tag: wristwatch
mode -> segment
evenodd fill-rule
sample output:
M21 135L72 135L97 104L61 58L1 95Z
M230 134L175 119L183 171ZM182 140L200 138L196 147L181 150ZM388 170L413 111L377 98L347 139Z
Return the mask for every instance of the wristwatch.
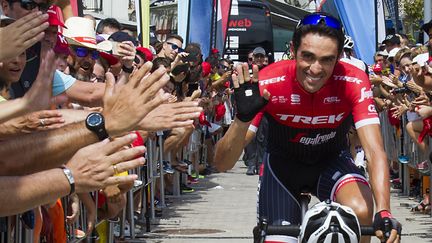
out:
M99 140L103 140L109 137L105 127L104 118L102 114L97 112L93 112L95 113L90 113L87 117L85 123L86 121L86 126L90 131L94 132L98 136Z
M122 70L127 73L131 74L132 73L134 69L133 66L129 68L124 65L122 65Z
M70 191L69 195L73 194L75 191L75 183L74 178L71 171L67 167L63 166L61 168L68 181L70 185Z

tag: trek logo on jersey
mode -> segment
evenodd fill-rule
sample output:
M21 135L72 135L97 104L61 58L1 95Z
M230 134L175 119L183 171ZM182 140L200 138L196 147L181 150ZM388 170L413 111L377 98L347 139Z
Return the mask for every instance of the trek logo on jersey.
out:
M277 83L285 81L285 76L286 78L285 74L284 76L277 77L265 80L260 80L259 83L261 86L271 84Z
M328 141L336 136L336 132L334 131L328 134L318 134L314 137L306 137L307 133L301 133L297 134L294 138L290 140L292 142L305 144L303 145L316 145L328 142Z
M334 80L338 80L350 82L358 84L361 84L363 81L362 80L355 77L345 76L337 75L335 75L333 76Z
M324 98L324 104L326 104L339 103L341 100L336 96L332 96L334 97L328 97Z
M377 113L376 108L374 104L372 104L368 106L368 111L371 113Z
M341 113L337 115L321 116L313 116L315 117L297 115L281 114L276 114L282 122L283 121L289 121L295 123L314 124L333 124L340 121L344 118L344 112Z
M280 104L284 104L286 103L288 99L284 96L272 96L271 101L271 102L275 104L279 103Z
M299 105L300 103L300 95L296 94L291 94L291 104L294 105Z
M366 99L372 99L373 97L373 93L371 89L367 91L366 92L366 87L363 87L361 90L361 96L358 102L360 103L364 101Z

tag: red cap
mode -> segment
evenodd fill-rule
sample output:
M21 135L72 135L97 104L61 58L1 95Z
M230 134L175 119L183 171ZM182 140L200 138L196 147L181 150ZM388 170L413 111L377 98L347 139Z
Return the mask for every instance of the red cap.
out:
M119 62L118 58L115 57L115 56L105 52L101 51L100 52L100 57L104 58L108 62L110 66L117 64Z
M151 51L150 50L150 49L143 47L138 47L135 49L139 52L143 53L145 55L146 59L146 61L152 61L153 59L153 55Z
M201 112L199 118L199 124L204 125L202 126L206 125L210 127L211 127L211 125L207 120L204 112Z
M202 62L201 67L202 65L202 75L203 77L207 77L211 72L211 64L208 62Z
M382 68L381 64L377 63L378 64L373 65L373 72L379 74L382 72Z
M217 48L212 48L211 51L211 53L215 54L220 52L219 51Z
M223 117L225 115L226 109L225 105L222 103L221 103L215 106L215 119L216 121L220 121Z
M56 5L52 5L47 11L49 17L48 20L50 26L60 26L64 28L66 28L64 24L60 19L57 11L58 7Z
M64 54L69 55L70 53L69 46L67 41L63 35L59 32L57 34L57 41L55 46L53 50L55 51L53 52L60 54Z

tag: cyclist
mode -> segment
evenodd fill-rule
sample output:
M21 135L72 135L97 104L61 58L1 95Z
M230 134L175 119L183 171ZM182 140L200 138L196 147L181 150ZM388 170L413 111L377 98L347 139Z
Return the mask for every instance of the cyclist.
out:
M252 128L257 126L262 115L268 119L269 127L267 149L268 154L265 158L259 189L258 214L267 218L270 224L300 224L300 210L298 199L302 191L309 190L321 200L329 199L352 208L363 226L373 224L378 238L388 237L387 242L398 242L402 225L390 214L390 191L387 159L383 147L378 115L375 110L371 88L367 75L354 66L338 61L344 45L344 37L341 24L336 18L324 13L313 13L302 19L295 31L293 38L293 45L295 60L282 61L272 64L258 72L258 67L253 66L253 77L249 75L247 64L238 65L233 77L237 107L236 118L224 136L217 144L215 158L216 167L221 171L225 171L233 167L240 155L244 146L254 136ZM354 121L359 137L368 159L368 169L371 186L352 162L352 158L347 151L347 134ZM376 213L373 218L373 198L375 199ZM362 238L363 243L371 238Z
M345 35L343 51L342 56L340 60L341 61L351 64L366 72L367 74L369 73L368 70L367 65L361 60L354 57L354 41L350 36L346 35Z

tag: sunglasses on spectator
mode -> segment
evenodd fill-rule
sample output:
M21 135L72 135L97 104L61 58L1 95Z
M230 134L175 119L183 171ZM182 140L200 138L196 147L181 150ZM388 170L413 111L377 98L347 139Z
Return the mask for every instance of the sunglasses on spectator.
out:
M253 61L253 57L248 57L249 62L250 61Z
M51 5L45 2L41 3L36 2L32 0L11 0L10 3L16 2L20 2L21 7L24 9L29 11L34 9L37 8L41 11L46 12L50 6Z
M337 30L342 30L342 28L341 24L338 19L335 18L331 16L326 15L322 13L315 13L309 15L305 17L298 23L297 28L298 28L304 25L315 25L324 24L327 26Z
M265 55L263 54L254 54L254 57L259 58L265 58Z
M184 49L181 48L177 45L171 42L165 42L170 45L172 46L170 47L174 50L177 50L178 48L178 53L184 52Z
M91 50L87 48L83 47L74 47L73 49L77 57L83 58L88 56L90 53L92 59L95 60L99 58L99 52L96 50Z

